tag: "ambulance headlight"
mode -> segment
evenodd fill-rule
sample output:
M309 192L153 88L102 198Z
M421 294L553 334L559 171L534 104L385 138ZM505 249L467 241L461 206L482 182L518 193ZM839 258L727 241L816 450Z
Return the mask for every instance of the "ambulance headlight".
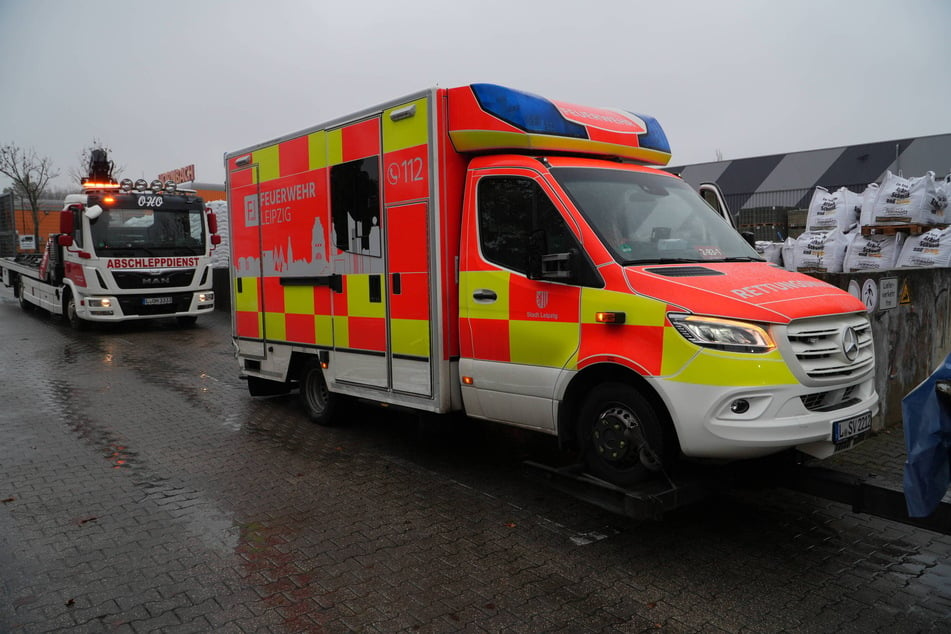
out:
M112 306L110 298L87 298L86 301L87 305L92 308L109 308Z
M214 291L206 291L198 294L198 302L202 303L214 302Z
M668 319L674 327L685 339L699 346L732 352L765 353L773 350L776 346L774 341L765 329L752 323L712 317L678 314L669 314Z

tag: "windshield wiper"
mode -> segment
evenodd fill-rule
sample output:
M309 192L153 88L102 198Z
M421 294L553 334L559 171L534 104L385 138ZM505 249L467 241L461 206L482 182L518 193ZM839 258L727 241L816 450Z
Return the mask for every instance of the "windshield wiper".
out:
M724 258L720 261L729 262L763 262L767 261L763 258L759 258L750 256L744 256L740 257L730 257Z

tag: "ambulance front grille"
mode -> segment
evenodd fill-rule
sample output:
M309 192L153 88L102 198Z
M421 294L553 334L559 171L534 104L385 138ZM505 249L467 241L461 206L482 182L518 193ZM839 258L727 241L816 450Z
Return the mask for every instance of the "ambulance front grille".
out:
M122 289L173 288L180 287L186 287L192 284L196 269L191 268L187 269L167 269L151 271L112 271L112 275L118 287Z
M850 406L859 402L859 398L855 397L855 393L858 387L856 384L843 389L815 393L799 397L807 410L820 412L827 411L832 411Z
M797 361L804 374L810 378L822 383L839 382L864 375L874 366L874 351L870 323L865 315L847 315L793 321L787 328L787 337Z

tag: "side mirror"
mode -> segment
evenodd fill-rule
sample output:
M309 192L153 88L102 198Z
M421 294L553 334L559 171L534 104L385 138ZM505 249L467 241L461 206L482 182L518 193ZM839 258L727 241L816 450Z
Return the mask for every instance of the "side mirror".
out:
M217 234L212 234L210 237L211 244L216 246L220 244L222 240L221 236Z
M72 234L74 230L74 213L79 210L81 210L81 206L77 205L70 205L60 213L59 220L59 233L64 234Z
M73 244L73 239L72 235L59 235L57 238L58 245L64 247L71 247Z
M85 209L85 215L88 219L93 220L97 218L102 214L103 210L101 206L97 205L94 205Z
M209 232L213 234L218 234L217 218L215 212L208 212L208 224Z

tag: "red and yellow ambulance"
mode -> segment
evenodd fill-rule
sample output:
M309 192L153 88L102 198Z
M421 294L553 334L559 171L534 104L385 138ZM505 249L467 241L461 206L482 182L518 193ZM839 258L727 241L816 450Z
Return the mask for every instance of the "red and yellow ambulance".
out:
M679 178L658 169L671 158L667 138L655 118L622 110L578 106L491 84L475 84L454 88L435 88L225 155L232 255L233 335L240 367L254 396L298 389L313 420L330 423L342 397L353 397L435 413L453 412L557 435L566 445L578 447L591 473L621 485L636 482L682 458L741 460L794 448L822 458L867 436L878 406L870 325L862 302L829 284L766 263L730 223Z

